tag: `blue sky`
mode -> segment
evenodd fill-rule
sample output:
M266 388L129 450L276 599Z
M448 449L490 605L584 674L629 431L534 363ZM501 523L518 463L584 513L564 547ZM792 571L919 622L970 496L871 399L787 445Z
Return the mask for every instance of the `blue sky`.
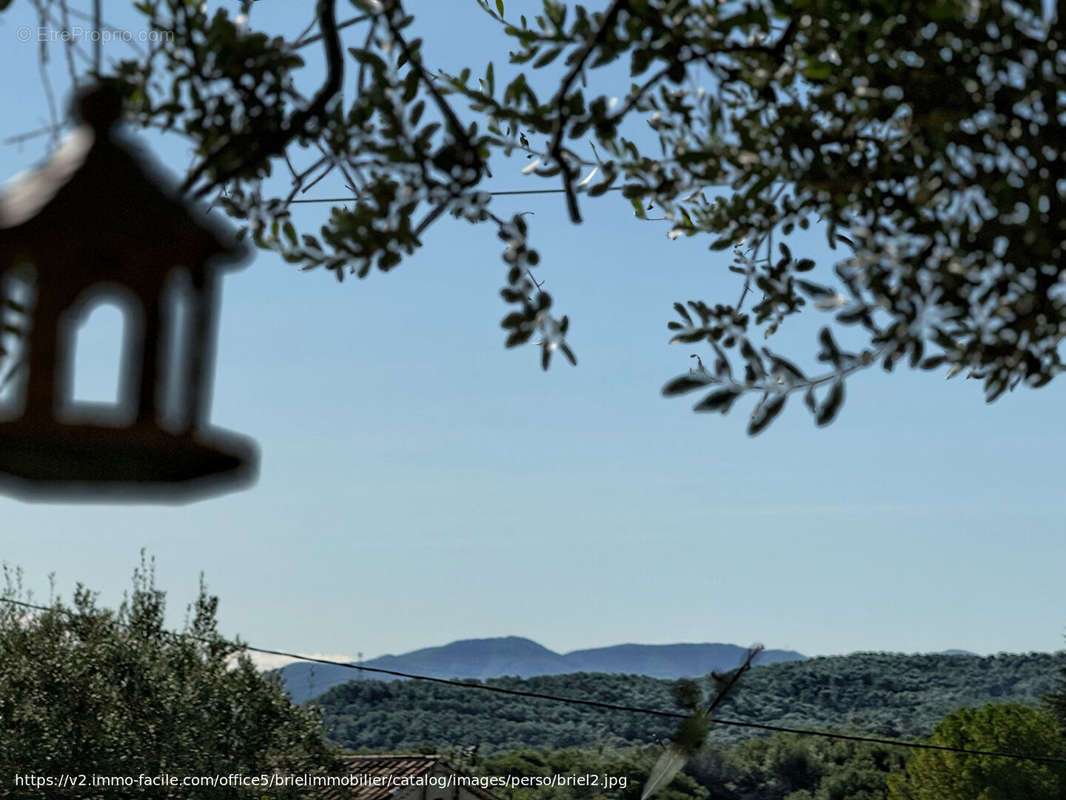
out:
M261 479L249 490L186 506L34 505L0 497L0 558L25 570L26 582L44 597L51 572L62 594L81 581L117 604L143 547L157 559L159 584L169 592L176 625L202 571L221 600L222 629L261 647L368 657L481 636L524 635L559 651L624 642L755 642L817 655L867 650L926 651L960 647L982 653L1061 649L1066 628L1066 505L1061 498L1064 384L1013 393L986 407L978 383L926 373L868 371L849 382L847 405L832 427L817 430L798 401L756 440L744 435L746 405L724 418L691 414L687 401L661 398L660 385L689 366L692 346L668 346L666 324L676 299L734 300L738 290L723 255L707 251L705 240L668 241L663 225L639 221L617 195L584 202L585 224L572 227L558 195L495 200L500 215L529 210L533 242L543 257L537 274L571 318L578 369L559 362L545 375L532 348L505 352L501 330L503 266L494 229L443 219L426 236L426 248L390 274L337 283L329 274L302 273L266 252L225 282L213 422L256 437L262 450ZM507 45L472 0L412 2L430 59L448 69L505 61ZM48 122L34 45L17 42L17 27L35 22L18 2L0 21L0 68L4 70L2 139ZM78 386L102 393L114 371L117 314L104 309L85 329ZM293 36L309 22L309 5L263 0L254 9L256 23ZM7 178L42 157L44 141L0 147L0 177ZM494 165L497 189L543 188L517 158ZM777 349L802 356L814 350L815 319L777 334ZM189 164L181 143L146 137L176 173ZM829 258L817 232L792 244L816 259ZM139 29L125 2L107 10L114 24ZM296 220L311 228L329 209L301 206ZM51 70L60 96L68 89L58 46ZM530 12L535 3L510 0L507 13Z

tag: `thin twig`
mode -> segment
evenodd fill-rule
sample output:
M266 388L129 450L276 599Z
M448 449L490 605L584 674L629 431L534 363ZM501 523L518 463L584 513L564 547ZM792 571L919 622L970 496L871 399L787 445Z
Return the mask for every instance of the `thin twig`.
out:
M87 21L93 22L97 30L121 34L126 34L125 29L112 25L101 19L97 21L94 16L81 11L75 8L70 8L69 12L71 16ZM140 55L146 55L146 51L131 37L125 36L123 41Z
M102 38L101 34L102 12L101 6L103 0L94 0L94 28L96 33L94 51L94 71L97 78L100 78L102 67Z
M300 44L300 42L304 39L317 24L317 16L313 16L312 20L308 24L305 28L296 38L295 43L291 46L293 50L304 45Z
M324 156L313 163L301 173L294 175L292 188L283 205L287 207L292 203L295 196L303 191L303 183L309 175L328 162L328 157Z
M729 697L742 676L751 669L753 660L763 651L763 645L756 645L749 649L748 653L742 665L733 671L725 685L721 687L714 698L710 703L707 710L709 715Z
M286 163L295 182L297 179L297 174L295 169L291 161L287 152L284 155L284 159Z
M347 181L347 187L356 193L356 182L348 171L342 159L339 158L325 149L320 142L316 142L316 145L323 156L328 157L339 170L343 176Z
M47 70L48 60L47 39L41 38L38 56L38 67L42 85L46 98L51 124L53 146L58 140L57 133L60 127L55 101L54 92ZM40 26L44 27L51 22L42 1L35 0L40 16Z
M76 89L78 84L78 80L74 60L74 53L73 48L74 44L73 37L68 35L65 39L65 45L64 49L66 57L69 75L72 87ZM64 33L69 33L71 27L69 18L70 14L67 0L60 0L60 10Z
M383 17L396 44L400 47L401 53L414 68L418 70L423 83L450 127L456 140L462 144L468 155L472 156L473 164L470 165L477 171L477 178L469 183L476 183L484 169L484 165L478 152L469 138L466 130L450 105L440 93L436 86L432 75L425 69L420 57L413 53L409 45L392 18L392 9L400 7L399 0L395 0Z
M314 179L309 183L301 187L300 192L301 194L305 193L332 172L336 165L330 160L326 167L319 176Z
M446 211L451 201L450 198L439 204L430 212L426 216L419 224L413 233L414 237L418 239L424 231Z
M365 90L365 80L367 67L367 63L365 60L360 63L356 86L358 92L361 96ZM368 28L363 47L365 50L369 50L373 42L373 38L377 28L378 18L374 18Z
M279 131L268 137L257 137L251 152L238 166L221 175L217 175L192 196L200 199L215 187L238 175L257 159L264 160L283 154L291 141L306 134L311 123L324 117L329 103L341 91L343 84L344 62L335 14L335 0L317 0L316 11L325 46L327 72L325 80L308 105L294 113ZM217 147L183 182L181 192L187 192L216 165L234 141L230 140Z
M610 122L617 124L627 115L653 86L665 77L673 67L673 63L669 63L651 77L633 93L629 96L621 109L612 116Z
M572 165L563 157L562 142L567 120L566 107L567 97L572 86L582 72L586 62L591 55L605 40L618 15L627 4L627 0L612 0L596 33L586 46L563 79L555 98L558 116L549 152L560 168L570 217L575 224L582 222L573 183L575 177Z
M381 12L370 14L364 14L344 21L336 25L336 30L338 31L367 20L377 17ZM320 33L306 38L300 38L290 46L292 50L299 49L314 43L322 39L323 35Z

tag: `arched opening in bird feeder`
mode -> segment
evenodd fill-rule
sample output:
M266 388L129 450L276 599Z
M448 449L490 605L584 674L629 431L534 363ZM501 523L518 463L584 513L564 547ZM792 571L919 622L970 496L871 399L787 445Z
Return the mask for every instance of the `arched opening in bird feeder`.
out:
M138 354L133 352L136 335L143 326L135 298L121 287L111 285L90 288L66 313L65 328L71 341L66 346L68 355L67 376L64 382L69 391L62 392L58 402L58 419L65 423L76 423L96 419L111 419L115 425L130 425L134 417L133 391L129 377Z

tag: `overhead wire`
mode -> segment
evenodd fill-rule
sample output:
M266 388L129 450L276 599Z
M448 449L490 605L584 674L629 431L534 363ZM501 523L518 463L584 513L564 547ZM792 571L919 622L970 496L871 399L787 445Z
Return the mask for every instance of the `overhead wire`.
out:
M554 194L565 193L565 189L557 189L517 190L493 191L484 192L491 196L510 196L527 195ZM358 200L357 196L350 197L309 198L299 199L294 199L288 202L292 204L303 203L339 203L352 202ZM624 187L619 186L617 187L610 187L605 191L621 191Z
M293 652L260 647L223 639L236 650L283 657L305 662L327 665L388 676L457 687L461 689L487 692L605 710L639 714L680 720L689 717L685 713L578 698L558 696L539 692L430 676L321 658ZM948 752L965 755L984 756L1039 763L1066 765L1066 758L975 749L896 739L783 726L714 717L711 724L791 734L915 749ZM9 598L0 598L1 602L41 611L60 611L74 616L75 612L63 608L49 607ZM171 636L188 638L205 642L217 642L218 640L186 633L163 631Z

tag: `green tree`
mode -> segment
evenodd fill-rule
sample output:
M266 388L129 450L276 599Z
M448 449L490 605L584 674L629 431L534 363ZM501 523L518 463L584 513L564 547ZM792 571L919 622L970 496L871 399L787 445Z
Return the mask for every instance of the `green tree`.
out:
M893 774L888 779L890 800L1059 800L1066 795L1066 766L923 749L914 754L908 761L904 772ZM947 715L934 731L929 743L943 746L1056 758L1066 758L1066 744L1061 726L1048 714L1017 704L995 704L976 709L964 709Z
M989 402L1018 385L1041 387L1061 372L1066 309L1062 288L1066 259L1066 124L1059 101L1066 86L1066 11L1062 3L879 0L610 0L602 10L551 0L529 18L500 0L475 0L500 25L500 52L511 52L506 79L492 65L447 76L425 60L403 0L353 0L359 14L338 22L334 0L316 0L315 34L289 40L256 31L253 0L240 3L247 25L192 0L142 0L135 5L166 38L144 55L101 66L100 72L123 92L134 123L186 136L199 158L184 183L191 196L210 197L246 226L255 242L301 267L343 277L393 269L422 243L422 233L445 213L494 227L503 243L506 346L539 340L544 368L555 351L575 360L566 339L570 323L531 275L539 259L523 217L500 218L485 188L489 161L518 154L527 171L560 185L572 222L581 222L581 201L620 187L640 219L653 204L663 211L672 238L702 235L738 280L735 296L677 303L672 340L706 348L696 367L665 385L667 396L702 390L695 410L725 412L744 394L759 397L748 430L757 434L799 393L819 426L830 422L841 408L847 376L876 364L964 372L982 381ZM295 229L289 205L301 190L330 171L353 189L355 202L334 206L316 233ZM792 360L761 343L793 314L826 314L814 359ZM821 266L782 239L817 224L840 256ZM295 88L306 47L323 48L327 75L309 100ZM62 0L34 0L44 18L60 19ZM606 70L613 64L629 68L628 78Z
M1048 711L1057 719L1065 731L1066 729L1066 666L1063 666L1060 671L1060 682L1058 690L1044 697L1044 703Z
M778 734L740 742L730 750L725 759L713 764L701 781L704 785L719 784L732 800L882 800L886 797L886 779L890 772L902 768L904 758L901 749L882 745Z
M181 635L164 630L165 596L154 584L151 564L142 560L126 598L117 612L99 607L95 595L79 585L69 606L57 598L43 611L0 601L0 797L41 797L128 798L149 796L140 788L91 788L89 775L120 776L156 775L191 776L321 771L339 766L314 711L293 705L275 677L261 674L242 651L219 635L216 623L217 601L202 586ZM247 788L153 789L152 797L231 798L252 796ZM18 776L87 776L77 790L15 786ZM26 601L18 573L5 567L3 599Z

